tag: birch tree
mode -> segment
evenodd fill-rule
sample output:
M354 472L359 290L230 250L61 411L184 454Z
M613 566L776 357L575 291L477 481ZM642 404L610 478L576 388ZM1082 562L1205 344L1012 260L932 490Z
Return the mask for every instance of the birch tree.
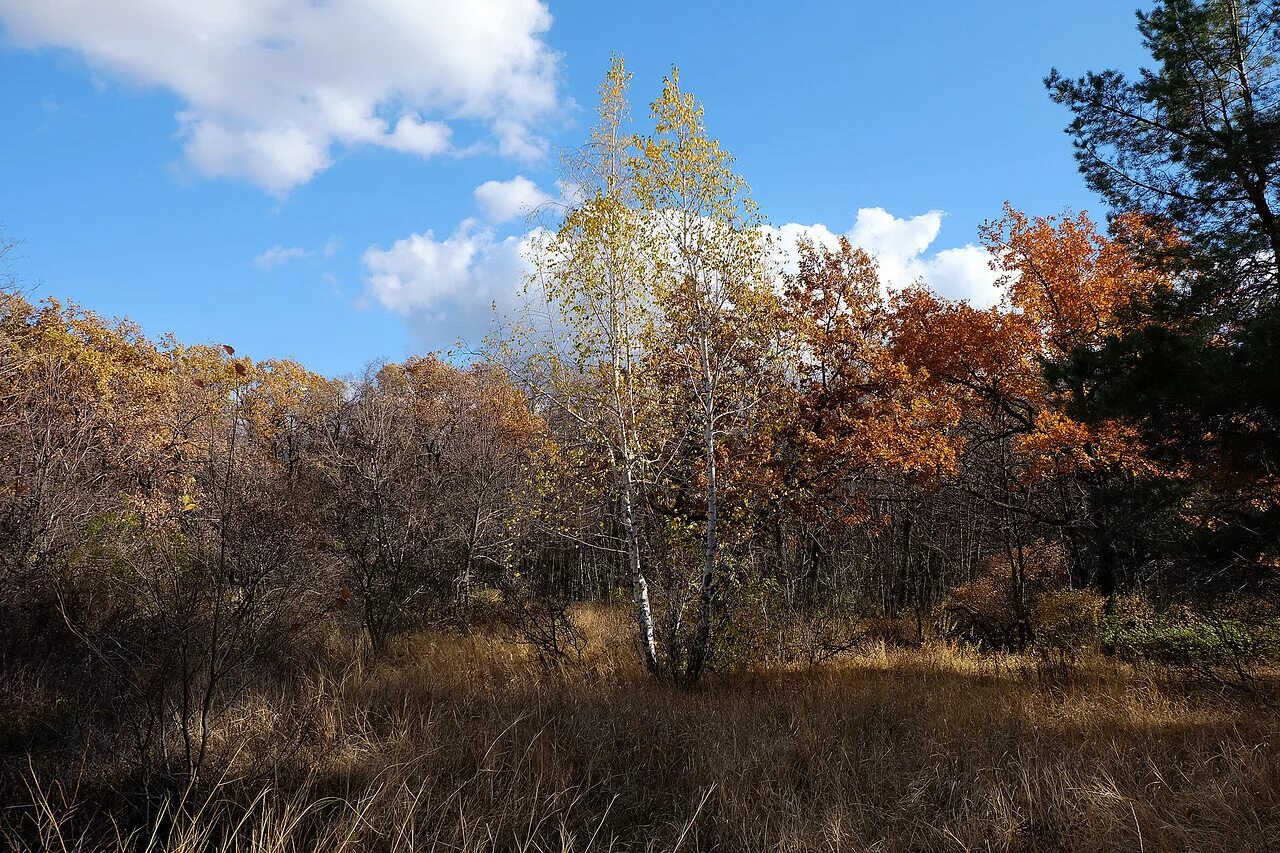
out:
M653 332L651 283L646 269L648 232L636 200L627 88L630 78L622 59L616 56L600 89L598 120L586 145L564 157L566 195L578 199L538 257L536 277L553 311L552 321L563 327L568 346L550 356L543 396L581 429L585 438L606 457L617 500L641 652L648 672L659 673L660 667L649 584L644 564L640 514L653 460L647 417L655 416L655 392L645 355Z
M701 103L680 88L678 71L673 70L652 108L656 133L642 141L635 169L640 202L654 237L651 243L654 295L661 317L662 357L685 392L692 422L696 423L703 462L701 477L705 500L701 575L698 587L698 616L684 674L689 683L699 681L709 655L721 543L719 525L723 471L720 462L726 435L743 430L767 386L778 327L777 300L766 270L762 220L744 179L734 172L732 157L707 133Z

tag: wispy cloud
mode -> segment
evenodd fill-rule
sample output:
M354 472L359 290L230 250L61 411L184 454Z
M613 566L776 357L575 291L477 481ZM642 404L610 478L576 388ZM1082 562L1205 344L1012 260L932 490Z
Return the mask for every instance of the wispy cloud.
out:
M254 259L254 265L262 269L269 270L274 269L294 260L309 256L310 252L300 247L287 247L279 245L275 245L263 252Z

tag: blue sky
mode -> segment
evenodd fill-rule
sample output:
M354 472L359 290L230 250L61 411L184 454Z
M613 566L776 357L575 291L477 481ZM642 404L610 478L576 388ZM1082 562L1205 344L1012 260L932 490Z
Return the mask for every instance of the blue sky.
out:
M504 217L533 187L555 195L556 148L582 140L610 52L622 52L635 76L632 99L639 119L672 63L705 104L710 130L733 152L771 223L827 226L881 252L891 278L927 275L941 292L983 300L975 232L1007 199L1031 213L1101 209L1074 171L1063 111L1047 100L1040 80L1053 65L1070 74L1101 67L1135 68L1143 59L1130 4L1099 0L1060 4L1016 2L701 2L596 3L525 0L225 0L220 5L138 0L0 0L0 79L6 80L6 131L0 135L0 224L22 244L15 270L41 294L69 298L108 315L128 315L153 334L172 330L185 342L224 341L257 358L288 356L328 375L347 374L378 358L398 359L476 334L491 300L503 301L519 276L518 240L531 226L520 216Z

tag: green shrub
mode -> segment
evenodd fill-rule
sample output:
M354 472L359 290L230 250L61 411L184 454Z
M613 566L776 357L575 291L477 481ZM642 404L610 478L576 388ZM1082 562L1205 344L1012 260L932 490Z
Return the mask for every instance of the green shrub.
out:
M757 577L735 572L730 568L725 574L720 592L721 602L720 617L715 636L712 661L714 668L722 672L747 670L769 663L776 653L779 637L787 617L784 591L775 579Z
M1112 614L1103 622L1102 637L1104 648L1127 660L1144 660L1166 665L1195 668L1215 673L1226 670L1246 678L1253 670L1280 659L1280 624L1273 620L1253 622L1230 618L1210 617L1186 613L1134 618L1131 614Z

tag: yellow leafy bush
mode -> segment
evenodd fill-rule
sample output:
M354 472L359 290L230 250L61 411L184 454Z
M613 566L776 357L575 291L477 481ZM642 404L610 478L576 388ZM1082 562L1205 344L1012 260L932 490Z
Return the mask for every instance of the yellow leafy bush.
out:
M1036 648L1042 654L1055 655L1062 661L1097 648L1099 644L1102 616L1105 599L1094 591L1083 589L1061 589L1044 593L1037 598L1032 606L1031 623L1034 631Z

